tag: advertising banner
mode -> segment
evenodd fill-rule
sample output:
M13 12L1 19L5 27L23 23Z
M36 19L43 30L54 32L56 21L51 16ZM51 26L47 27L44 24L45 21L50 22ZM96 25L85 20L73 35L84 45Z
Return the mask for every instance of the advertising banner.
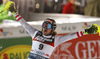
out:
M0 59L27 59L29 55L31 48L31 38L29 37L25 37L23 38L15 38L5 39L1 39L0 42Z
M88 34L90 35L85 35L79 38L73 39L69 41L63 43L56 47L56 48L53 52L50 58L51 59L100 59L100 36L97 34ZM22 38L18 38L2 39L0 41L0 59L27 59L31 49L31 43L32 45L31 37L26 37Z
M71 40L63 43L58 46L53 52L50 58L51 59L100 59L100 36L97 34L93 34L95 35L89 34L91 35L85 35L82 37Z
M56 30L58 34L71 33L79 31L81 31L87 28L93 24L97 24L100 25L100 21L96 21L92 22L85 22L73 23L69 23L57 24L57 26ZM5 38L10 38L23 37L29 37L30 36L26 30L20 25L20 26L15 27L17 26L13 26L9 27L11 26L7 27L1 27L0 30L0 39ZM41 30L41 28L42 30L41 25L30 25L33 27L39 30Z

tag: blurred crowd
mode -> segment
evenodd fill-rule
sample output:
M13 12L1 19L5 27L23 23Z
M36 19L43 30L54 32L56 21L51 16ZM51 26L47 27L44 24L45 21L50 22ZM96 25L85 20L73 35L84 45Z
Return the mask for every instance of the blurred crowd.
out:
M59 7L58 4L60 4L56 1L64 1L62 0L51 0L54 2L48 3L49 0L29 0L34 2L32 3L33 2L29 3L31 2L28 3L32 4L34 5L29 5L27 3L27 1L28 0L18 0L19 2L16 2L17 0L10 0L13 1L17 4L18 9L17 7L17 9L22 11L19 11L20 15L23 11L23 13L27 13L27 10L25 9L28 9L28 8L23 8L26 6L22 5L23 4L27 5L26 7L29 6L29 7L29 11L30 10L34 13L53 13L68 14L79 14L83 15L90 16L100 17L100 3L99 5L100 1L100 0L87 0L85 3L84 7L79 6L81 5L75 4L76 0L66 0L66 2L62 3L61 2ZM11 16L11 12L10 14L9 10L5 10L7 11L2 12L5 7L5 3L7 2L4 2L9 0L0 0L0 24L3 20L4 19L10 19L14 20L16 18L14 18L12 14ZM20 1L24 2L22 1L26 1L26 2L25 2L21 4L19 4L22 2ZM39 8L40 7L42 8Z
M99 5L100 1L100 0L89 0L87 1L85 6L82 11L81 13L80 10L80 6L79 5L75 5L75 0L68 0L68 3L67 4L63 6L62 11L63 14L80 14L88 16L91 16L100 17L100 3Z

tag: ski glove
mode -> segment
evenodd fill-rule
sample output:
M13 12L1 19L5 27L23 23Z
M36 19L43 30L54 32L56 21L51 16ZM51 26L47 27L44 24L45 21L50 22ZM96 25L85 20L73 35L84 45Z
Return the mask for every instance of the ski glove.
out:
M84 30L84 33L87 34L94 34L99 33L98 30L99 32L99 27L98 26L100 25L94 24L92 26L87 29Z
M13 15L17 13L16 10L16 8L14 2L10 1L9 0L6 4L5 3L6 7L10 7L8 8L9 10Z

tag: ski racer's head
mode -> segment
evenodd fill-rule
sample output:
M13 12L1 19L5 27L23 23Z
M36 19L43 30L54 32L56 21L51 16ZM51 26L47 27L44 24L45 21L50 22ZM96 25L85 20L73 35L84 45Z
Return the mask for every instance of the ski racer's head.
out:
M55 29L56 29L56 24L55 20L48 18L43 22L42 26L42 30L44 35L49 36L47 35L52 35L53 34Z

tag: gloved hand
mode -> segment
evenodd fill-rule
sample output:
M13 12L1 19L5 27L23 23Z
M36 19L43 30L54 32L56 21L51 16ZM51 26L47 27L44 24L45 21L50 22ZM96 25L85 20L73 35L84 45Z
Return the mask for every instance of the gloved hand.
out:
M7 7L9 4L9 9L8 7L9 11L13 14L16 14L17 13L16 8L14 2L10 1L9 0L6 4Z
M84 30L84 33L87 34L94 34L98 33L98 27L93 24L92 26L87 29Z

